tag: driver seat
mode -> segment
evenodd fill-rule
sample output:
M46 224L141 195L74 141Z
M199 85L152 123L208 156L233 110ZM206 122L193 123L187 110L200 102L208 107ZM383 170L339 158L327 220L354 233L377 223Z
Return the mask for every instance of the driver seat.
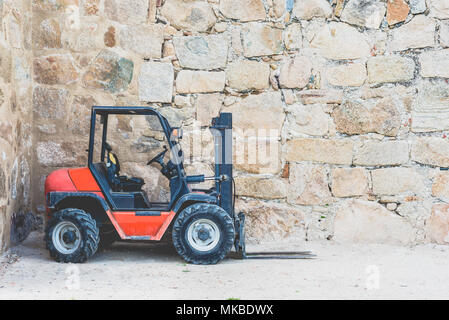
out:
M142 186L144 185L144 181L142 178L122 176L119 175L120 171L120 164L118 158L116 154L112 153L112 149L109 144L105 143L105 148L107 151L107 164L106 162L107 170L107 179L113 191L118 192L136 192L141 191Z

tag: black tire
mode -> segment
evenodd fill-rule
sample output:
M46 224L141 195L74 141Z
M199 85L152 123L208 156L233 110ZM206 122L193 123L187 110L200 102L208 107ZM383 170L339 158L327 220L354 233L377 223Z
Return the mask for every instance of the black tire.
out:
M99 230L94 219L90 215L81 209L67 208L54 213L47 225L45 232L45 240L46 246L49 251L52 258L59 262L68 263L82 263L95 254L98 248L100 238L99 237ZM75 247L73 252L65 253L56 248L60 245L53 243L53 233L55 232L55 228L64 223L73 224L79 232L79 244Z
M10 238L13 243L20 243L24 241L28 236L31 232L35 223L36 219L32 213L21 210L12 216L11 223L11 233Z
M235 234L234 225L232 219L226 211L219 206L202 203L198 203L190 206L184 209L178 216L173 224L172 237L173 245L180 256L189 263L206 265L209 264L215 264L222 260L230 251L234 242ZM201 220L199 219L212 221L219 230L218 237L218 242L214 247L207 251L200 251L194 248L188 239L188 231L190 226L196 221Z

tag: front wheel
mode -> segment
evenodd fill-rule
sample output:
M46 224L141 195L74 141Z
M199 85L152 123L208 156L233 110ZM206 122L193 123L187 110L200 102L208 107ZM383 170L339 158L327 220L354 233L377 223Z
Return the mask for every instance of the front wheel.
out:
M45 237L46 246L49 251L51 256L58 262L73 263L80 263L84 262L89 258L97 251L99 243L99 230L94 219L91 216L91 215L80 209L68 208L56 212L50 219L46 228Z
M215 264L222 260L228 253L231 249L235 238L235 232L232 219L226 211L220 207L215 205L201 203L192 205L184 209L178 216L173 225L172 238L174 246L179 255L184 258L187 262L195 264Z

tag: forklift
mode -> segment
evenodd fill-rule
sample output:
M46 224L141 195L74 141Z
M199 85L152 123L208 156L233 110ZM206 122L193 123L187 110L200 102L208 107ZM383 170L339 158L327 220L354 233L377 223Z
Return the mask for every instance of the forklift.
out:
M182 127L171 127L167 119L152 107L120 107L92 106L91 115L87 167L68 169L58 169L47 176L45 183L45 192L47 221L44 240L51 257L59 262L70 263L81 263L87 261L99 248L106 247L117 240L130 241L160 241L165 234L170 235L175 250L186 262L194 264L216 264L227 256L234 248L233 256L241 259L250 258L260 259L273 258L302 259L314 257L310 252L291 252L247 253L245 249L244 223L246 217L242 212L235 214L235 185L233 177L232 150L232 113L220 113L218 117L212 119L211 131L214 137L215 159L215 175L207 177L203 175L186 175L183 163L183 153L179 143L182 138ZM148 161L147 165L157 163L163 176L169 180L170 197L168 202L151 202L142 187L145 183L142 178L121 175L120 161L108 141L108 119L110 115L149 116L157 119L167 144L160 153ZM205 181L214 181L214 187L207 189L196 189L191 186ZM94 147L98 145L96 139L101 138L99 159L94 159ZM167 152L169 152L169 160L165 161Z

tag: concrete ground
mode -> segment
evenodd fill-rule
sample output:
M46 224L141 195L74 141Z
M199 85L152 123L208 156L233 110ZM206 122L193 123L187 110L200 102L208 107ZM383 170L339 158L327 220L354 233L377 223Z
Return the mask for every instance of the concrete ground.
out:
M317 254L317 258L312 260L240 260L226 259L217 265L207 266L187 265L169 245L160 244L118 243L106 251L98 253L85 264L62 264L52 261L44 247L42 233L33 232L24 243L13 248L0 258L0 299L227 299L231 298L244 299L449 299L449 248L444 246L424 245L410 248L386 245L344 245L331 242L310 243L307 248Z

